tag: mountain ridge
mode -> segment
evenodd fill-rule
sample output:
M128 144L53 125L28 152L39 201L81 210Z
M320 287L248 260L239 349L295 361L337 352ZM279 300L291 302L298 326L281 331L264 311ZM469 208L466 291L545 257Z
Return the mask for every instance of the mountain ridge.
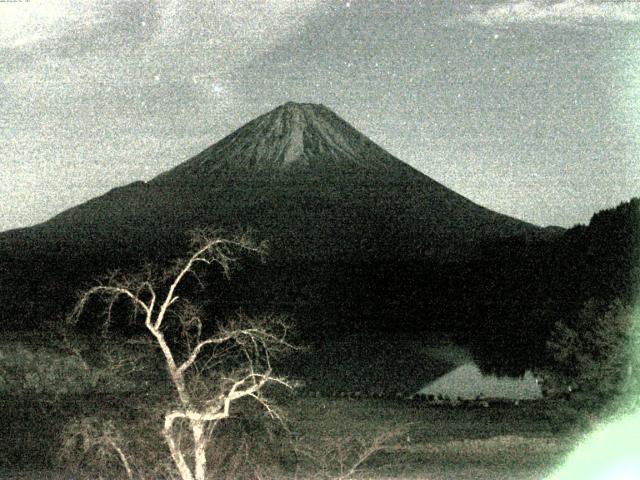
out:
M280 257L331 256L418 256L462 249L465 243L524 234L538 236L552 234L538 226L486 209L418 171L384 150L324 105L288 102L250 121L193 157L146 182L133 182L67 210L36 226L0 235L0 240L21 237L27 242L69 244L69 254L74 254L73 243L121 245L144 250L144 243L155 237L163 244L180 243L186 230L213 225L229 230L252 228L256 235L282 247Z

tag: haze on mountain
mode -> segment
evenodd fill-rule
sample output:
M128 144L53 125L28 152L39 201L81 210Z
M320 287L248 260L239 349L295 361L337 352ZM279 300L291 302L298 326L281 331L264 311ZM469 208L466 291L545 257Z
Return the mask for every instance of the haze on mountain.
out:
M527 234L542 234L544 229L483 208L412 168L382 149L324 106L289 102L255 119L192 158L146 183L138 182L118 188L67 211L35 227L7 232L1 236L5 243L52 245L72 256L85 249L125 247L134 251L161 254L164 246L180 241L186 230L210 224L230 230L250 228L256 238L269 240L276 258L345 256L359 258L373 255L394 258L399 256L454 255L468 242Z

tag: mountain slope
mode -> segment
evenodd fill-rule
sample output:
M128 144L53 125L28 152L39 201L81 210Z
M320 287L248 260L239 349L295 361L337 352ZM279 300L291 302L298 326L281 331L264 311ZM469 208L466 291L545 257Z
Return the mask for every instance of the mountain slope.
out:
M385 172L398 167L398 161L364 136L326 107L319 105L289 102L255 119L186 162L156 178L154 182L187 180L192 182L196 175L201 181L204 177L210 180L217 174L227 172L260 175L303 170L319 173L333 168L344 174L354 170Z
M146 243L172 244L182 238L185 230L204 225L215 225L231 229L251 227L257 237L271 240L276 258L369 257L373 255L394 258L430 255L436 257L456 258L467 243L522 234L543 235L543 229L483 208L417 171L386 152L327 108L320 105L287 103L257 118L194 157L146 183L138 182L119 188L63 213L36 227L4 235L5 241L10 237L23 237L23 243L49 241L75 252L77 244L108 246L115 244L136 250L147 250Z
M453 334L469 330L468 323L483 320L476 313L494 302L491 270L484 277L465 270L465 260L478 254L480 243L504 241L515 236L548 237L544 229L483 208L398 160L324 106L288 103L260 116L192 158L148 182L134 182L68 210L39 225L0 234L0 324L2 328L39 328L70 311L77 291L94 283L96 278L110 269L131 270L146 262L165 264L187 250L187 230L204 226L218 227L231 231L250 228L255 239L269 241L272 249L266 266L242 262L244 268L233 275L231 282L221 283L214 274L210 279L211 314L221 317L236 310L284 312L296 319L301 343L327 346L311 352L307 371L323 372L337 362L388 366L380 372L380 383L410 385L406 379L399 380L397 371L414 372L412 388L426 380L422 340L438 332ZM407 345L402 357L393 362L394 349L389 347L376 363L366 355L382 352L371 345L395 345L393 338ZM353 385L369 381L369 370L354 366L342 380ZM342 355L345 351L344 338L358 339L359 356ZM506 286L512 283L508 274L501 273ZM498 304L503 304L502 292L498 291Z

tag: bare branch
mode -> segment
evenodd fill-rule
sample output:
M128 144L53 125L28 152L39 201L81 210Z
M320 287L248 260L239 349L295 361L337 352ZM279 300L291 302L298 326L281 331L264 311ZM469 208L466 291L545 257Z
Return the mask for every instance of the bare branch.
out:
M198 263L204 263L208 265L212 263L216 263L221 266L225 276L229 275L230 264L236 259L232 254L233 247L243 250L260 253L262 250L261 246L257 246L245 236L240 236L235 239L228 240L217 236L209 237L204 231L195 236L195 242L198 246L192 255L178 270L176 275L169 287L169 290L157 316L154 325L155 329L160 329L168 308L176 299L175 291L188 273L193 273L194 266Z
M377 435L373 439L368 445L364 443L362 450L358 454L355 460L347 471L342 473L336 480L345 480L351 478L358 470L361 465L376 453L392 448L389 442L398 438L405 431L402 429L397 429L395 430L382 432Z
M276 382L289 386L284 380L273 378L270 371L263 374L251 373L234 382L227 393L220 395L219 399L222 404L211 405L207 410L196 410L192 409L178 410L174 410L167 414L165 418L165 424L172 424L177 418L183 418L195 421L217 421L229 417L231 405L234 401L247 396L255 397L255 394L269 382Z
M232 338L231 336L222 337L210 338L206 340L199 342L196 346L191 352L189 356L178 368L178 372L182 373L192 365L195 361L203 348L208 345L224 343Z
M283 316L268 316L261 319L250 319L242 314L238 314L237 318L230 320L227 324L218 326L218 335L199 342L190 352L189 356L178 368L179 372L184 372L195 362L206 345L219 345L233 341L242 348L246 359L249 364L253 363L252 357L262 357L265 361L268 369L270 365L270 359L271 353L284 349L292 349L296 348L285 340L288 332L288 326ZM252 346L250 355L245 346L247 342Z
M143 309L148 316L151 315L151 308L127 288L108 285L100 285L91 288L82 294L79 300L68 318L69 322L74 324L78 322L82 313L85 308L87 303L91 297L96 296L107 297L109 300L109 312L110 312L113 304L120 296L124 296L128 298L136 305Z
M244 397L251 397L262 405L270 416L282 420L281 413L259 392L269 381L291 388L285 380L272 376L271 355L287 348L294 348L287 341L288 326L284 317L270 315L255 320L240 313L218 327L216 334L203 340L205 314L202 308L183 299L178 304L178 291L187 275L192 275L199 284L203 283L196 269L198 265L219 265L226 277L241 251L262 254L266 251L266 244L255 244L244 234L226 240L214 231L202 230L193 236L194 251L189 258L178 263L162 277L160 287L153 282L159 279L152 275L152 268L147 265L140 275L124 275L114 272L103 283L93 287L82 294L69 317L76 324L93 295L108 301L105 329L109 327L114 306L122 296L132 302L134 319L139 310L145 314L144 325L163 354L167 371L177 394L178 406L165 414L163 434L172 458L182 480L204 480L206 473L205 446L208 438L204 433L208 424L228 418L232 403ZM188 423L193 438L192 469L189 465L174 431L175 421L182 419ZM219 369L217 378L221 379L219 394L211 399L211 389L204 380L207 371L213 364ZM167 318L178 321L182 345L178 346L169 342L165 337ZM223 366L235 365L239 355L244 357L242 368L229 378L222 377ZM198 361L206 349L212 353L204 364ZM184 360L176 362L177 355Z
M295 445L295 450L297 454L310 460L320 472L314 477L338 480L345 480L353 478L358 472L361 466L374 455L379 452L397 449L398 439L406 433L407 426L382 431L370 439L349 437L339 438L332 438L330 442L318 448L302 444Z

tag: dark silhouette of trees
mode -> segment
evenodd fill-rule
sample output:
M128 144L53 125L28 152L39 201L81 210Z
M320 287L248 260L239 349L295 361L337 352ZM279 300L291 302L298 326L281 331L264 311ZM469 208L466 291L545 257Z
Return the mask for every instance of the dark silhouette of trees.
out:
M586 406L599 407L610 401L621 392L631 373L630 369L633 356L632 343L633 309L616 298L610 305L598 300L591 300L586 303L576 317L563 322L557 322L552 330L547 346L550 357L550 362L546 377L546 381L554 385L557 391L570 392L573 398Z

